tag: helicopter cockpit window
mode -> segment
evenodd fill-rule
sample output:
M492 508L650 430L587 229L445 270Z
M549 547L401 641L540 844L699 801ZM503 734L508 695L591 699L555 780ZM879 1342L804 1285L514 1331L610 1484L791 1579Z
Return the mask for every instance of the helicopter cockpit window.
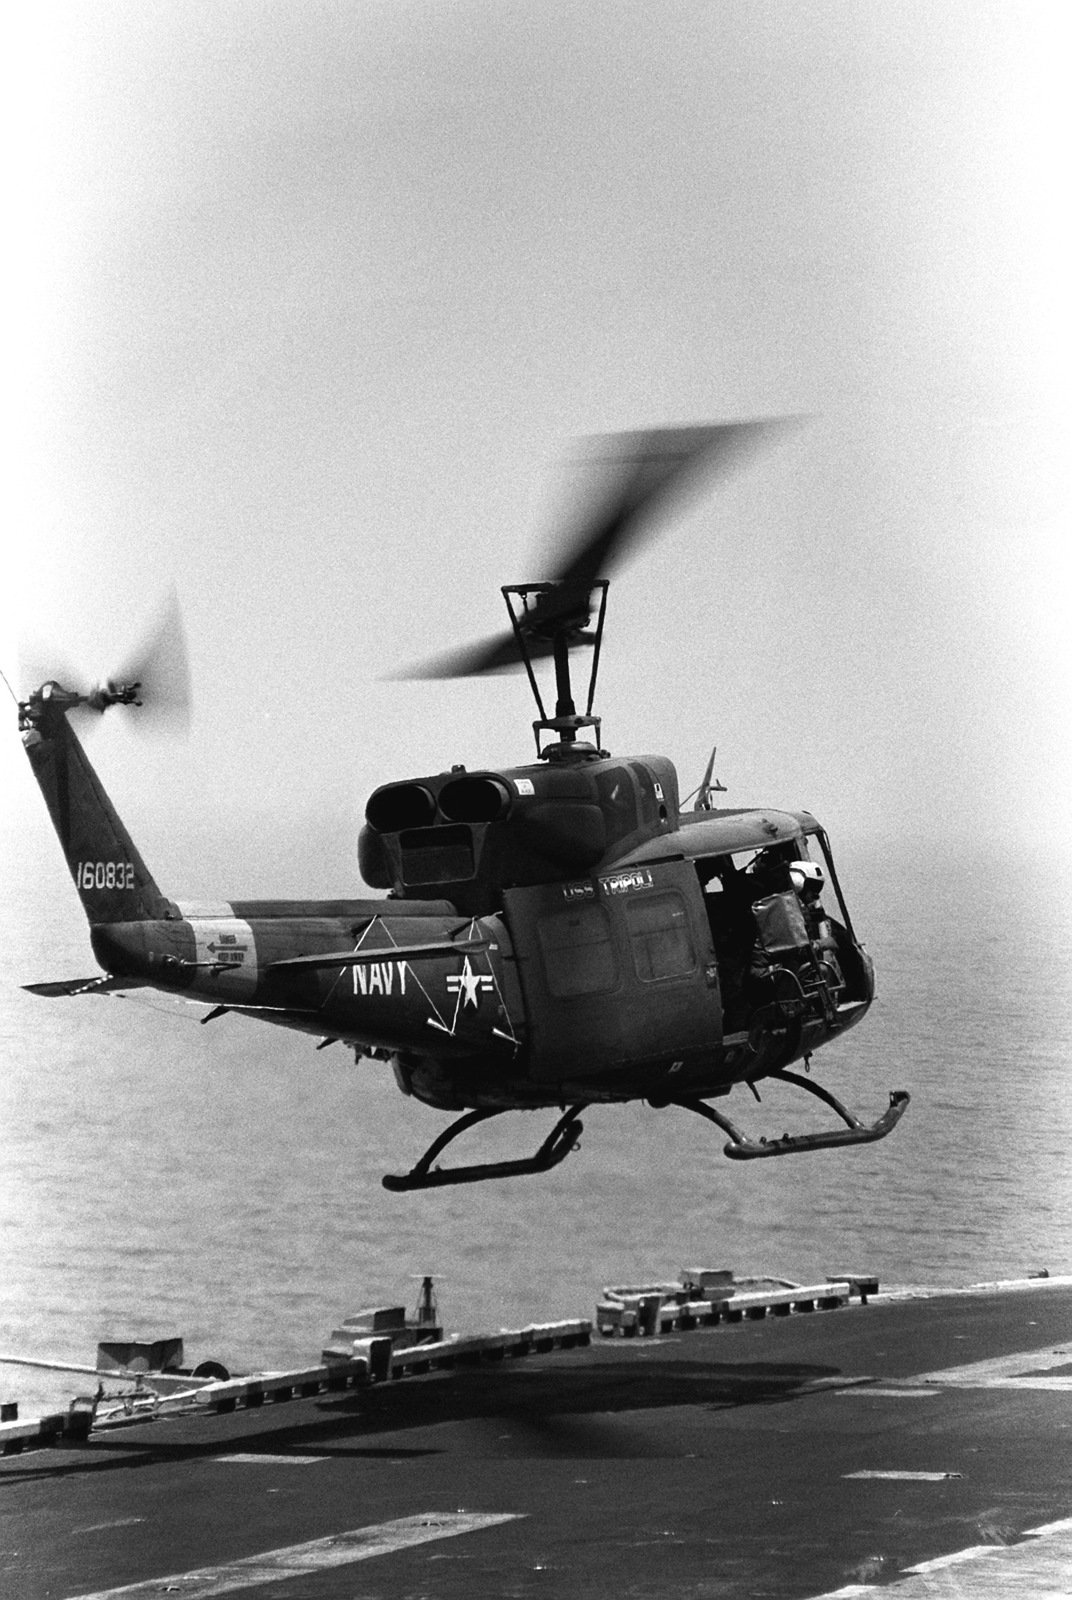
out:
M646 982L680 976L695 971L696 955L688 924L687 911L682 897L677 892L667 891L630 900L626 904L626 919L637 977Z
M555 997L564 998L612 989L617 981L617 967L608 916L603 907L597 904L584 904L544 917L537 926L543 957L548 990Z
M849 934L853 938L851 919L838 880L827 837L820 829L806 834L804 841L804 855L822 868L825 880L825 900L827 911L838 916ZM836 903L837 911L833 911Z

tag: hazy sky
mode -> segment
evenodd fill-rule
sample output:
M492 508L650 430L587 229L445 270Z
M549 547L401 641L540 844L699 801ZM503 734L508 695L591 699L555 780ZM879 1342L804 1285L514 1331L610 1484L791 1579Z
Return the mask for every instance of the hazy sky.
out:
M612 584L601 698L605 742L617 753L670 753L690 790L715 740L729 802L811 807L849 845L882 837L912 851L964 835L1019 847L1072 834L1069 475L1068 11L1063 5L976 0L699 0L370 3L366 0L96 0L35 7L13 56L8 146L21 154L9 255L16 369L9 437L4 669L16 672L18 628L50 638L90 670L120 661L172 581L185 609L197 703L187 744L144 743L113 719L92 746L104 780L166 890L176 893L356 891L354 837L368 790L393 776L530 759L532 713L523 679L399 684L380 677L404 663L501 626L500 583L537 578L569 440L603 430L805 411L815 420L719 493L698 500ZM48 829L15 736L13 707L0 761L5 811L23 828Z

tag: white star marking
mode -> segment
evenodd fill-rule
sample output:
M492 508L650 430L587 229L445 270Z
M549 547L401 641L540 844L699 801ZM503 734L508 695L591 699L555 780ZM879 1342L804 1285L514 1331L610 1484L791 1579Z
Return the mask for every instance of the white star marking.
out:
M465 956L461 974L448 976L445 981L448 992L462 997L462 1005L478 1008L480 993L493 988L493 981L490 976L478 974L473 971L469 958Z

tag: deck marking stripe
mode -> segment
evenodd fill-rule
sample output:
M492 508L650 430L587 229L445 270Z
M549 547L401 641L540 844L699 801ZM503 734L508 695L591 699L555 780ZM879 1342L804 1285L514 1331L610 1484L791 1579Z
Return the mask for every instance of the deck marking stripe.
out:
M72 1537L102 1531L108 1531L118 1528L137 1525L143 1523L145 1519L139 1516L131 1516L82 1527L71 1529L70 1533Z
M294 1455L244 1452L221 1453L211 1458L214 1462L245 1465L310 1465L330 1459L330 1457L299 1454Z
M1072 1348L1050 1346L969 1364L916 1375L911 1381L953 1387L992 1387L1072 1391L1072 1374L1054 1369L1067 1368L1072 1361Z
M950 1471L923 1471L891 1469L887 1470L862 1470L843 1475L844 1480L895 1480L929 1482L949 1481L962 1478L962 1473Z
M991 1556L1007 1546L999 1544L987 1544L966 1547L962 1550L915 1564L904 1570L911 1575L922 1575L940 1571Z
M862 1600L866 1596L892 1600L975 1600L1006 1600L1028 1594L1035 1600L1066 1600L1069 1593L1068 1574L1072 1567L1072 1517L1025 1530L1020 1541L1011 1545L993 1544L972 1547L911 1566L898 1576L881 1584L852 1583L818 1596L815 1600Z
M816 1600L857 1600L857 1597L871 1596L879 1594L879 1589L876 1585L854 1583L842 1587L834 1591L830 1591L825 1595L816 1597Z
M427 1512L265 1552L233 1561L74 1596L70 1600L154 1600L168 1590L189 1600L204 1600L270 1582L287 1579L384 1555L421 1544L516 1520L524 1513L474 1513L461 1511L453 1513Z
M1030 1536L1041 1537L1064 1533L1072 1534L1072 1518L1065 1518L1024 1531Z
M846 1396L896 1398L935 1398L939 1392L937 1388L899 1388L854 1386L839 1389L835 1392Z

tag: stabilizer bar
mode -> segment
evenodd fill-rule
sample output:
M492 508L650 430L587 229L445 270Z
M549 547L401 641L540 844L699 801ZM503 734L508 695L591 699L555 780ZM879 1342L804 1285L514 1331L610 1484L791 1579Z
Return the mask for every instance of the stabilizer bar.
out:
M680 1099L672 1102L713 1122L729 1135L729 1141L724 1147L724 1154L731 1159L748 1160L877 1141L887 1136L897 1124L909 1104L910 1096L906 1090L891 1091L888 1109L873 1124L864 1124L843 1106L832 1093L821 1086L784 1070L768 1074L774 1078L791 1083L816 1096L832 1107L846 1124L845 1128L795 1135L785 1134L777 1138L750 1139L724 1115L700 1100Z
M574 1148L584 1128L578 1117L587 1107L582 1103L570 1107L561 1117L535 1154L531 1157L491 1163L484 1163L450 1169L432 1168L432 1162L454 1138L481 1122L503 1113L507 1108L481 1109L467 1113L450 1125L429 1147L423 1156L408 1173L383 1175L382 1186L393 1192L405 1191L539 1173L549 1170L560 1163Z

